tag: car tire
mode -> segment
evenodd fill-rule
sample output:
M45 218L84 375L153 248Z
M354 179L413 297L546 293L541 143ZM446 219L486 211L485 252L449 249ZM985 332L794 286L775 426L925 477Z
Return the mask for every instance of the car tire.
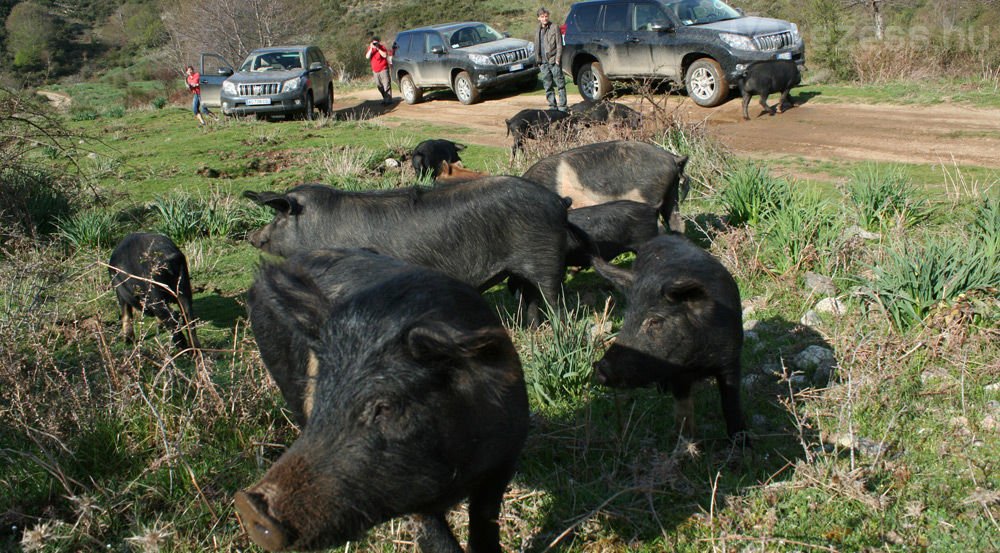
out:
M412 77L409 75L405 75L400 78L399 84L400 92L404 101L408 104L414 104L418 103L422 100L423 90L414 84Z
M320 110L323 116L328 117L332 116L332 107L334 99L334 93L332 85L329 85L327 89L327 95L325 100L320 106Z
M575 81L578 87L579 93L584 100L591 101L597 101L602 99L610 93L611 89L611 83L603 71L601 64L595 61L590 63L584 64L577 73Z
M720 105L728 98L729 86L721 67L718 62L710 58L701 58L690 64L685 77L685 86L688 96L698 105L704 107L714 107Z
M455 78L453 89L460 102L465 105L475 104L480 100L480 92L475 86L468 72L462 70Z
M311 91L306 94L305 102L304 119L308 121L314 120L314 112L315 106L312 92Z

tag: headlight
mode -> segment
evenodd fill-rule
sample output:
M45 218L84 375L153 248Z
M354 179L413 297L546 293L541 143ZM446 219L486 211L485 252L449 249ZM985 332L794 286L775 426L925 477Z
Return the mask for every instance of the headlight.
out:
M233 96L237 95L237 88L236 84L230 81L224 81L222 87L222 91L227 94Z
M299 76L288 80L287 80L282 83L282 91L287 92L297 90L301 86L302 80Z
M796 46L802 44L802 38L799 32L799 30L796 24L792 22L791 28L793 43Z
M528 54L529 57L534 54L535 46L533 42L529 42L527 46L527 50Z
M720 38L726 43L734 49L752 51L758 50L756 46L750 37L743 35L728 33L720 33Z
M478 65L494 65L493 61L489 56L480 54L469 54L469 60Z

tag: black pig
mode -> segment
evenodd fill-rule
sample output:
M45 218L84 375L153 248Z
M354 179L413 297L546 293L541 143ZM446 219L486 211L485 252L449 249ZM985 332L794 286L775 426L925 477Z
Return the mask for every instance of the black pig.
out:
M683 232L684 224L678 212L678 204L687 195L688 181L683 172L688 160L687 156L678 156L656 145L637 141L618 140L584 145L539 160L523 174L523 178L539 184L560 196L571 198L574 209L620 200L629 200L644 203L658 208L665 225L675 232Z
M443 163L451 164L460 163L461 159L458 153L466 149L464 145L443 139L433 139L420 142L411 153L410 161L418 178L424 178L428 173L434 178L439 176Z
M150 233L132 233L125 237L114 249L109 262L109 272L121 313L122 332L128 342L134 341L133 310L156 317L173 335L173 341L178 348L185 349L190 345L196 349L200 348L194 327L186 324L194 319L189 272L185 256L167 236ZM178 314L168 307L176 303L181 310ZM185 335L190 332L190 343Z
M291 257L284 264L264 266L248 294L250 321L265 363L288 400L302 414L305 426L299 437L256 484L236 494L235 505L252 540L269 551L327 549L361 537L369 528L398 516L412 514L419 527L417 542L424 553L462 551L445 520L450 507L469 497L469 552L500 553L498 518L502 499L528 431L528 402L518 354L493 309L472 288L443 274L363 250L319 250Z
M525 139L540 139L554 129L556 125L562 123L562 128L569 128L571 124L569 112L552 109L545 110L539 109L523 109L505 121L507 129L507 135L513 137L511 153L512 160L522 148Z
M567 222L565 204L561 198L539 186L516 177L495 176L477 179L458 186L443 186L432 189L418 187L376 192L346 192L322 185L300 185L284 193L246 192L245 196L276 211L274 220L248 237L253 245L273 255L288 256L298 252L327 247L367 248L419 265L439 270L483 291L509 277L519 281L519 288L525 292L526 308L531 323L538 323L543 300L554 304L564 276L564 260L568 235L579 231Z
M658 215L657 209L644 203L622 200L568 211L568 221L584 231L596 245L600 256L609 261L627 251L636 251L640 245L658 235L657 219ZM565 264L571 267L591 267L592 253L586 244L580 244L576 239L570 239Z
M781 92L781 97L777 109L777 113L782 113L786 103L794 107L789 91L800 83L800 72L795 61L780 60L753 63L737 81L742 97L743 119L749 121L748 106L752 95L759 95L761 108L766 112L773 114L773 108L769 107L767 103L768 96L775 92Z
M642 122L642 114L624 104L603 100L598 101L583 101L570 107L569 111L576 121L585 125L602 124L622 127L634 130L640 129Z
M693 382L715 376L718 386L728 434L733 439L745 439L739 389L741 370L740 358L743 340L742 313L739 290L732 276L718 260L682 236L664 235L647 242L638 251L633 270L621 269L595 257L594 269L626 294L627 305L622 328L602 359L595 364L595 377L600 383L614 387L638 387L655 384L664 391L671 390L676 400L675 417L683 432L690 437L693 427L693 407L690 394Z

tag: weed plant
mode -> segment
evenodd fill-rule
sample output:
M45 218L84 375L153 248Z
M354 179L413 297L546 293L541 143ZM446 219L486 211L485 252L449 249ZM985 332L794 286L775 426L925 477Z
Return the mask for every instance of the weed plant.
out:
M747 162L735 168L725 176L725 186L719 194L719 201L725 210L729 225L744 225L757 226L773 214L783 210L791 202L792 190L788 180L772 176L767 167L753 162Z
M827 202L814 193L797 190L784 198L773 200L779 202L781 206L772 206L775 210L753 215L757 217L765 216L760 222L763 247L760 256L762 262L770 270L780 274L820 267L826 272L833 268L825 262L835 258L829 255L842 231L837 218Z
M909 228L927 219L930 214L928 202L918 192L910 179L900 166L881 166L877 164L866 164L856 169L846 187L847 194L857 211L859 222L865 229L878 232L895 227Z
M58 230L57 235L61 240L73 248L80 249L85 248L96 249L113 247L123 236L121 223L115 213L102 209L92 209L76 213L71 217L58 220L57 225Z

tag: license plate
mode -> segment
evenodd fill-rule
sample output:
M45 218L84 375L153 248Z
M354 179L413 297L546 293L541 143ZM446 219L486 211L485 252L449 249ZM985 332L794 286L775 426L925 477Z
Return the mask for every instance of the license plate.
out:
M271 98L252 98L246 100L246 105L251 106L267 105L271 105Z
M792 58L792 53L790 52L785 52L777 54L776 59L783 60L791 60Z
M516 71L522 70L524 67L523 63L518 63L510 66L509 71L513 72Z

